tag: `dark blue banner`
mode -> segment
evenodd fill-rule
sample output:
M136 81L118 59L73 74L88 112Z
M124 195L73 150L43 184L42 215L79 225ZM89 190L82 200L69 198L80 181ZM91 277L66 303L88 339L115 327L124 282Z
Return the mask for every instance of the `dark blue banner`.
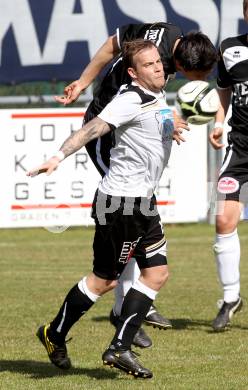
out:
M9 83L42 80L72 80L78 78L84 68L98 49L102 45L109 35L115 33L116 28L121 25L132 22L142 22L168 21L180 26L185 33L191 30L200 30L209 36L213 43L217 46L222 39L247 31L242 14L242 1L226 0L203 0L196 2L184 0L56 0L0 0L0 42L1 46L0 55L0 83Z

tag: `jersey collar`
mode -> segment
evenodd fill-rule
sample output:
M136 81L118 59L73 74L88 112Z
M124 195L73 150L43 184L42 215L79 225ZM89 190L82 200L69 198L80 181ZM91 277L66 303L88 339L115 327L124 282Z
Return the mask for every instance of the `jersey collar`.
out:
M158 98L164 95L164 91L162 90L159 92L158 93L150 91L151 90L148 90L139 84L133 81L130 83L134 86L135 86L139 87L142 90L147 94L154 96L156 98Z

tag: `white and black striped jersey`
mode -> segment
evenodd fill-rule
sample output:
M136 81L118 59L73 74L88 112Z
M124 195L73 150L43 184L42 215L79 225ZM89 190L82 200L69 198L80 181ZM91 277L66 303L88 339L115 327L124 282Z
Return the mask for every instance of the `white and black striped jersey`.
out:
M248 45L247 34L225 39L221 44L220 49L220 55L218 63L218 75L217 84L220 89L231 87L233 92L232 99L232 116L228 123L232 126L232 131L248 134Z
M168 78L176 72L173 56L173 50L176 40L182 36L182 32L180 28L172 24L163 22L151 24L130 24L118 28L116 33L120 50L124 42L140 38L148 39L154 41L158 48L161 56L165 73L165 78ZM118 91L121 85L130 83L131 79L123 65L121 54L115 61L110 69L94 93L93 100L90 104L86 112L84 120L87 122L100 113L104 107L108 104ZM110 150L114 141L111 132L97 140L92 141L85 146L91 158L101 175L105 174L109 166Z
M115 134L115 146L111 148L110 155L110 166L108 171L102 180L99 186L99 190L106 194L116 196L139 197L151 197L159 181L165 166L167 165L171 150L173 131L173 123L167 116L171 111L168 106L163 92L157 93L153 93L134 83L121 87L120 92L103 110L98 116L103 120L111 125Z

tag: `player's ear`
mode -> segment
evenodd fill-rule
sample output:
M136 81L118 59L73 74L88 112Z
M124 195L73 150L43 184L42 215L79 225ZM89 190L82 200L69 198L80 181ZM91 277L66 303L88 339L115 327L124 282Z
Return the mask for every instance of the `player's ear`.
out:
M181 71L184 70L184 69L178 60L176 58L175 62L175 66L177 71Z
M127 71L128 73L133 80L137 79L137 74L134 68L130 67L127 69Z

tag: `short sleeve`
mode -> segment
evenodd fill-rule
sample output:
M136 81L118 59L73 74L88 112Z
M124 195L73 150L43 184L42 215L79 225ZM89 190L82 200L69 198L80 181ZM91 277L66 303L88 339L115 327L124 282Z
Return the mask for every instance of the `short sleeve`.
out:
M232 85L230 77L225 65L222 51L220 46L217 66L217 86L222 89L224 89L229 87Z
M141 100L138 94L134 92L128 92L122 93L113 98L113 99L102 111L98 116L98 117L116 128L126 124L133 120L140 112L140 106Z

